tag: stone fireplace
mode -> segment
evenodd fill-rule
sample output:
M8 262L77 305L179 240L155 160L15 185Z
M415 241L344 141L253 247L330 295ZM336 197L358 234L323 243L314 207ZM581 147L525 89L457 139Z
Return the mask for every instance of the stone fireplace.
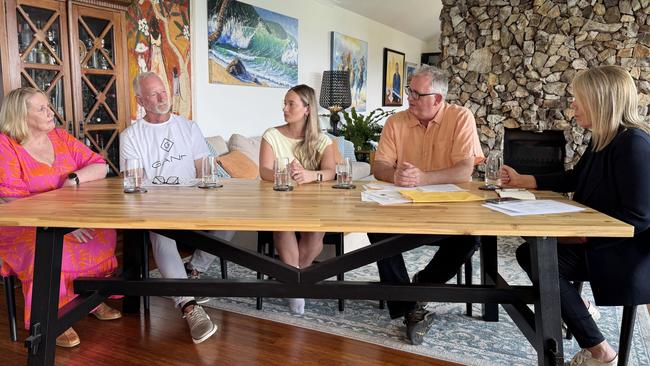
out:
M650 99L650 0L568 0L562 1L528 0L442 0L443 8L441 15L441 68L450 74L448 101L466 106L474 113L484 153L502 149L505 128L533 131L562 131L565 138L565 166L571 167L584 152L590 139L590 133L576 125L570 105L573 99L570 83L577 71L600 65L611 64L619 65L630 71L639 91L641 113L647 116Z

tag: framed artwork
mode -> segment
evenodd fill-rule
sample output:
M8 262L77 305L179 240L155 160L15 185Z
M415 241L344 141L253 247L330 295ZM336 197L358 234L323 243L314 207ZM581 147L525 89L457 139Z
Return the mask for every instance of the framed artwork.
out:
M126 26L129 67L129 80L133 80L138 73L145 72L154 72L161 78L170 99L172 112L190 119L192 118L191 55L190 28L190 5L188 1L178 1L138 2L134 1L126 15L127 22ZM130 118L133 121L143 117L145 113L144 108L137 103L133 89L129 87L131 103ZM80 51L86 52L85 46L80 43Z
M415 63L407 62L406 63L405 73L406 77L406 81L404 84L404 88L410 84L410 81L412 77L419 65Z
M404 53L386 48L384 48L383 62L382 105L385 106L403 106L403 84L405 80L404 75L405 61L405 57Z
M440 58L441 54L440 52L432 52L430 53L422 53L421 56L421 63L433 66L439 67Z
M368 46L367 42L332 31L331 34L331 60L330 64L331 70L337 70L350 71L350 85L352 101L352 105L358 112L362 112L366 110L367 91L367 72Z
M207 16L209 79L210 83L267 87L288 88L298 84L298 19L234 0L208 0L208 12Z

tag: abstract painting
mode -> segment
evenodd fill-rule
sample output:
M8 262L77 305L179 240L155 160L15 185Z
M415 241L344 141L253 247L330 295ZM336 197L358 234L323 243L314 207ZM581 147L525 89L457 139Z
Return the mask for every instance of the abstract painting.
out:
M335 32L331 32L331 65L330 63L331 70L339 70L350 71L350 84L352 100L352 105L358 112L362 112L366 110L367 86L367 71L368 49L368 43L364 41Z
M383 66L382 101L382 106L402 106L403 102L403 91L404 75L405 57L404 53L386 48L384 48Z
M209 79L210 83L286 88L296 85L298 81L298 20L275 12L234 0L208 0L208 47Z
M127 23L127 38L129 73L129 80L133 80L138 73L150 71L158 74L163 81L171 102L172 112L190 119L192 115L190 29L189 18L189 0L143 0L135 1L126 13ZM131 103L131 121L141 118L144 114L143 108L137 104L133 91L129 84Z

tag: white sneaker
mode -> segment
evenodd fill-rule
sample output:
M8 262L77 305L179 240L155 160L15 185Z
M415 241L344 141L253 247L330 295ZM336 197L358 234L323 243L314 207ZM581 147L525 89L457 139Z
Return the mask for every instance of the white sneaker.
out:
M591 352L586 349L583 349L574 356L570 362L565 363L565 366L613 366L617 365L618 361L618 353L614 359L608 362L602 362L597 360L593 358Z
M210 318L202 307L198 305L194 305L192 311L183 315L183 316L187 321L193 341L196 344L203 342L216 332L218 327L212 322Z

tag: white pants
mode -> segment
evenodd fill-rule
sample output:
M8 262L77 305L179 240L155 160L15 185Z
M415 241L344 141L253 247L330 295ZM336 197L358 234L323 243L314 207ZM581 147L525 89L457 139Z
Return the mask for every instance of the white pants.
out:
M186 267L191 270L193 269L199 272L203 272L207 271L207 270L214 260L215 256L211 254L198 249L193 252L191 259ZM224 240L229 241L234 237L236 231L208 231L208 233L216 237Z
M175 241L169 238L156 233L150 232L150 237L154 258L163 278L187 279L187 275ZM205 265L206 270L215 257L207 252L199 251L202 253L197 256L198 265ZM208 233L224 239L229 240L234 236L234 232L230 231L212 231ZM194 297L172 297L176 307L180 307L189 301L194 300ZM199 252L197 249L194 253Z

